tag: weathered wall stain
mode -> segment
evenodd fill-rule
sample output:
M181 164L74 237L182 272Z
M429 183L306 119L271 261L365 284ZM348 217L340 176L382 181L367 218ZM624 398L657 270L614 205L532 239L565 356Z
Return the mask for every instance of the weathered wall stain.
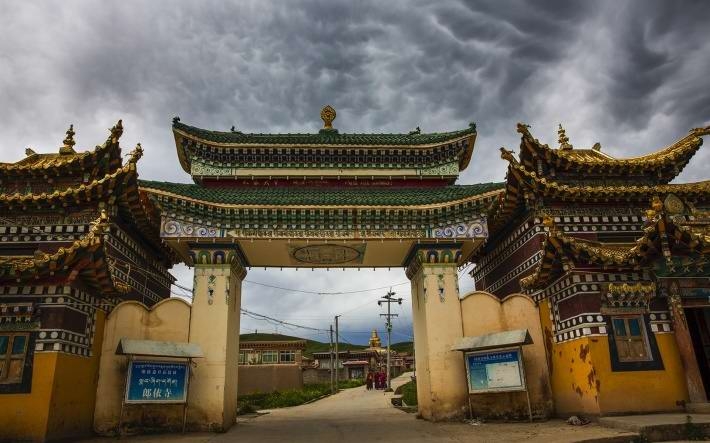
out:
M589 352L589 345L587 344L585 344L580 346L579 357L582 361L586 361L586 358Z
M587 373L587 378L588 386L590 390L595 386L596 376L596 371L594 367L592 366L588 374Z
M553 343L552 334L549 328L546 325L544 328L544 335L546 347L546 355L548 362L548 367L551 376L554 371L553 360Z

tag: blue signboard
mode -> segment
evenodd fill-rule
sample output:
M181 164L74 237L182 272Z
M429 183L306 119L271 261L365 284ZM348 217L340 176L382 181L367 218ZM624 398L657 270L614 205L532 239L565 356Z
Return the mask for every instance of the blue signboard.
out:
M143 361L131 361L129 364L126 394L126 403L185 403L189 371L187 362Z
M466 363L469 386L469 392L473 393L494 392L524 390L525 388L520 349L515 348L503 350L474 352L466 353Z

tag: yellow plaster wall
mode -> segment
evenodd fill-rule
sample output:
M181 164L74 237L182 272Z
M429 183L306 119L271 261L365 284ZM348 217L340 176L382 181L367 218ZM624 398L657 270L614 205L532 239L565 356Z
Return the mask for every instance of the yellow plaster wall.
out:
M538 310L534 303L527 295L513 294L502 300L487 292L477 291L464 296L461 301L464 336L475 336L515 329L528 329L534 344L523 346L523 358L533 414L537 416L549 416L554 412L542 329L539 321ZM474 413L498 417L527 417L527 400L525 392L514 392L510 393L482 394L471 394Z
M103 311L97 311L96 326L92 348L92 356L88 358L74 355L60 353L56 354L55 379L51 398L49 419L47 429L47 437L53 439L65 439L91 435L99 367L105 320L105 315Z
M673 333L662 333L655 336L664 366L664 370L652 371L612 372L611 367L608 340L605 336L591 342L591 350L597 375L597 379L601 382L599 387L600 409L602 415L635 412L683 411L683 407L675 403L681 401L688 401L688 395L684 373Z
M596 384L596 378L588 379L593 373L593 366L590 353L589 338L586 337L571 341L560 343L553 343L553 332L548 300L543 300L539 305L540 321L547 346L552 391L557 415L584 414L599 415L599 402Z
M567 416L573 414L606 415L612 414L667 411L678 411L683 409L676 405L676 401L687 400L687 392L683 371L673 333L655 334L656 339L664 366L664 370L646 371L612 371L610 357L608 338L604 336L585 337L561 343L553 343L548 300L540 302L540 319L550 352L549 356L552 388L557 416Z
M21 394L0 394L0 427L2 431L0 440L6 439L10 441L17 440L43 441L46 433L53 385L57 353L38 353L34 355L33 368L32 388L31 393Z
M31 393L0 395L0 439L39 441L76 438L91 435L100 352L103 333L104 315L103 311L97 311L96 330L92 349L93 357L84 357L56 352L39 352L34 355Z
M181 299L171 298L162 301L150 308L136 301L128 301L117 305L107 318L103 339L99 377L95 388L98 399L95 406L94 429L99 434L111 435L117 431L125 382L128 357L115 355L115 351L121 338L184 342L188 342L188 336L191 306ZM182 418L182 405L162 405L156 406L130 405L125 407L122 423L128 428L140 426L144 429L172 427L176 428L181 426Z

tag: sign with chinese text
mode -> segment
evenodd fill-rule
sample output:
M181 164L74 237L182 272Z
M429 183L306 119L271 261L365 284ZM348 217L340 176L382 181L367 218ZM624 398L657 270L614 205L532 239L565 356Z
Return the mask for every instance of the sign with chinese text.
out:
M525 390L525 386L520 348L502 350L471 352L466 354L466 366L470 393L483 393Z
M188 362L142 361L131 361L129 364L126 394L126 403L186 403L188 369Z

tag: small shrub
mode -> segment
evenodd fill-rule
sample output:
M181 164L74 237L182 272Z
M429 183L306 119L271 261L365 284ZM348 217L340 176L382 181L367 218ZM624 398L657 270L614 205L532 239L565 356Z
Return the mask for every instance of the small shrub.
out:
M330 388L329 384L314 384L312 385L304 385L303 389L282 391L275 391L271 393L258 393L240 396L238 398L238 410L242 413L247 413L262 409L270 409L300 405L328 394L330 393Z
M411 381L404 384L397 388L394 394L402 395L402 401L408 406L417 406L417 392L416 385L415 381Z
M358 379L350 379L341 381L340 380L338 385L340 389L346 389L358 387L362 386L365 384L365 380L360 378L356 378Z

